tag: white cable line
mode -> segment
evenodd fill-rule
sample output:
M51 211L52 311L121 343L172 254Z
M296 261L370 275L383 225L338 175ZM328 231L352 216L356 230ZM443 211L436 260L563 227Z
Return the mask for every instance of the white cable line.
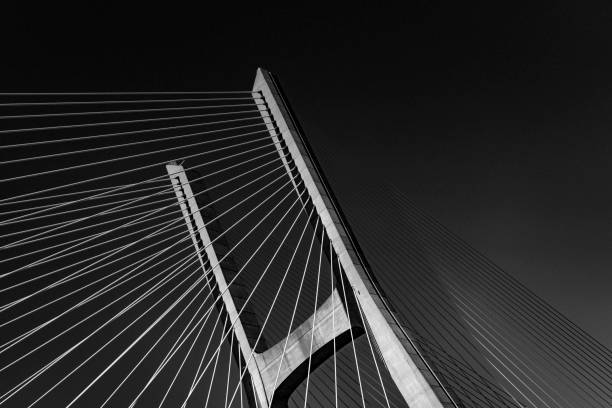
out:
M353 351L358 379L362 405L365 408L365 403L361 378L357 356L355 344L355 340L352 328L352 325L349 325L349 329ZM341 285L344 298L347 299L346 294L344 282L344 278L342 275L342 270L339 257L337 260L339 269L339 272L342 277L340 280ZM348 306L346 309L348 318L350 323L350 309Z
M44 323L35 328L37 330L46 326L69 312L126 283L164 261L161 261L131 276L131 274L152 260L160 256L182 241L178 242L155 253L121 268L90 283L52 300L43 305L39 306L24 313L8 321L1 323L0 327L3 327L29 315L50 305L62 300L115 275L122 272L127 269L134 267L132 270L120 276L112 282L99 289L95 292L55 317L47 319ZM30 335L34 329L31 330L19 336L0 346L1 349L8 343L12 343L26 335ZM160 244L159 243L155 243L146 247L146 250ZM185 248L170 256L174 256L186 250ZM61 283L63 283L81 276L76 276ZM128 276L128 278L120 282L120 281ZM0 354L6 350L0 350Z
M212 335L215 331L222 315L226 317L223 326L221 330L221 338L224 333L224 328L227 324L227 313L222 313L224 312L220 311L216 314L217 316L214 325L211 331L210 330L211 335L209 336L199 364L191 384L189 388L194 387L198 375L203 364L209 348L212 341L213 336ZM213 309L208 309L211 311ZM161 403L159 407L161 408Z
M163 273L180 263L188 260L195 256L195 255L184 257L170 266L165 268L162 272L158 273L124 294L103 307L64 330L28 352L0 369L0 373L20 361L24 358L76 327L98 314L104 310L135 291ZM50 321L44 323L22 335L22 337L26 337L46 326L72 310L68 310ZM80 302L71 309L73 310L92 300L88 298ZM139 275L158 265L162 264L164 261L162 260L140 272ZM15 344L12 344L1 351L3 352L11 348ZM141 264L133 270L135 270L142 266ZM22 340L19 339L15 343ZM178 254L184 251L179 251Z
M318 227L320 219L317 216L317 220L314 228L312 237L304 267L298 292L292 314L284 344L283 349L281 356L285 355L289 337L290 336L294 321L297 308L300 298L311 254L314 241L316 237L316 231ZM272 389L273 393L271 400L273 400L282 366L283 359L281 357L275 378L275 381Z
M166 283L170 281L172 273L164 278L127 306L102 325L98 327L77 343L33 374L28 377L0 397L0 405L1 405L22 389L41 375L51 367L106 326L113 321L124 314L149 295ZM135 320L112 339L113 340L130 327L155 306L168 296L195 273L195 271L182 281L176 287L165 294ZM195 262L195 258L189 265ZM159 284L165 280L165 283ZM185 270L185 267L181 272Z
M234 130L250 128L264 125L264 123L256 123L247 125L216 129L172 136L167 136L163 138L152 139L90 148L64 152L54 153L44 155L24 157L0 162L0 165L19 163L35 160L47 159L61 157L70 155L88 153L130 146L138 146L148 144L188 138L188 137L201 136ZM145 133L152 130L174 130L178 129L199 127L238 122L254 120L260 120L263 116L257 116L220 121L195 123L197 124L179 125L169 127L123 132L112 134L115 135L120 135ZM237 135L220 138L205 141L206 144L211 143L224 141L242 137L241 135ZM70 125L66 127L74 127L74 125Z
M222 101L237 100L252 100L255 98L241 97L239 98L193 98L171 99L154 99L132 100L115 100L93 101L57 101L35 102L20 102L0 103L0 107L12 107L35 106L52 106L75 105L91 105L122 104L145 103L161 103L194 102Z
M101 91L83 92L1 92L0 96L77 96L124 95L185 95L200 94L204 95L213 94L253 94L252 90L247 91L107 91L99 92Z
M155 163L137 167L127 170L112 173L66 184L28 193L17 195L9 198L1 199L0 203L15 199L18 199L31 196L37 194L44 193L91 182L109 178L134 172L159 166L167 163L167 160ZM226 156L222 158L210 161L206 163L207 165L239 156L268 147L268 145L246 150L242 152ZM207 153L205 152L202 152L184 156L181 157L183 160L199 156ZM273 142L269 144L273 146L281 142ZM263 131L254 133L262 133Z
M376 387L372 384L378 383L379 381L377 377L371 374L368 370L373 370L365 364L360 367L362 374L365 378L361 378L364 382L370 389L376 393L376 395L372 394L369 394L379 406L383 407L387 406L382 401L376 397L379 396L385 398L384 394ZM349 366L346 361L340 360L345 368ZM400 405L404 405L405 401L400 402ZM343 371L344 374L348 371ZM395 404L392 405L395 406Z
M0 215L6 215L31 210L46 209L67 203L68 202L60 202L62 203L46 204L37 206L33 206L28 208L22 208L8 211L0 212ZM101 198L112 197L137 193L141 192L161 189L167 186L162 184L162 186L148 187L140 189L136 189L128 191L124 191L119 193L107 194ZM106 187L108 188L103 188L103 190L110 190L114 187ZM163 180L154 180L159 183L163 182Z
M212 387L214 382L216 371L218 364L220 353L216 353L215 357L215 361L212 374L211 376L211 380L209 384L205 401L204 408L207 408L208 405ZM226 330L232 330L232 328L228 327L227 323L229 315L226 314L225 317L224 323L222 327L219 343L219 347L221 347L225 339L224 335ZM128 407L129 408L133 408L135 401Z
M139 113L164 112L169 112L185 110L192 110L207 109L206 105L202 106L175 107L163 108L139 109L108 110L98 111L67 112L34 114L10 115L4 115L0 116L0 120L22 119L41 118L45 118L79 116L90 116L114 114L128 114ZM255 110L241 111L233 111L218 113L207 114L211 116L229 115L227 114L237 113L256 112L260 109ZM228 105L231 106L243 106L241 105Z
M41 293L65 283L93 272L103 267L108 266L114 263L144 251L164 242L177 237L183 234L175 234L166 238L159 242L155 242L129 254L124 255L105 264L100 265L92 269L93 266L105 260L127 248L155 236L160 234L173 223L172 221L165 224L158 230L149 234L145 237L134 242L102 254L107 256L96 261L38 290L4 305L0 308L0 312L4 311L28 299ZM43 277L53 274L76 264L73 264L30 279L13 285L1 291L13 289L36 280ZM85 260L86 262L99 256L93 256ZM177 244L185 240L183 239L175 243ZM175 245L174 243L170 248Z
M170 200L167 198L150 201L140 204L133 204L144 200L173 190L169 189L148 195L139 197L120 205L97 212L92 214L54 223L47 223L42 226L25 229L16 232L0 235L0 237L5 238L10 236L19 235L30 232L43 230L43 231L20 239L12 242L5 246L9 248L25 242L31 242L29 240L43 236L51 232L56 231L83 221L105 215L114 214L116 213L161 203ZM70 230L66 231L67 233L73 230Z
M148 227L140 228L139 230L124 234L120 236L76 250L66 253L66 251L73 249L83 244L121 228L122 226L115 227L107 232L99 233L99 235L95 234L91 237L67 248L39 259L31 263L17 268L0 276L0 279L18 272L61 259L77 254L81 252L90 250L94 248L125 239L125 238L156 227L158 225L153 225ZM139 220L148 215L146 214L136 220ZM155 212L159 212L161 210L155 210ZM40 251L32 251L34 252L39 252Z
M0 312L6 310L9 306L23 301L30 297L68 281L73 277L79 277L92 272L104 266L107 266L118 261L145 250L151 246L145 247L119 258L104 265L99 266L93 269L88 269L126 249L131 247L151 237L159 235L165 230L170 231L177 228L176 226L168 228L177 222L176 220L165 223L159 230L149 234L145 237L116 248L101 253L90 257L78 262L66 265L62 267L15 284L6 288L0 290L0 293L19 287L37 280L60 272L70 268L90 261L94 259L99 258L96 261L66 276L44 288L40 289L36 292L4 305L0 308ZM154 244L159 244L180 235L176 234L161 241ZM85 271L87 272L80 275L78 274Z
M230 382L232 363L232 351L233 351L235 335L232 335L230 339L230 345L228 354L227 375L225 391L225 407L228 407L229 386ZM240 385L240 381L238 381L238 388Z
M179 127L174 126L170 127L165 127L119 132L106 133L102 134L85 136L36 141L5 145L0 145L0 150L7 149L20 148L36 146L71 142L106 138L120 136L142 133L147 133L156 131L167 130L180 129L185 127ZM194 109L194 107L187 107L176 109L174 110L183 110ZM217 114L224 114L241 113L243 112L225 112ZM237 106L247 106L251 107L252 105L234 105ZM31 129L24 129L27 130L37 130L35 127ZM197 109L202 109L207 107L197 107ZM38 130L45 130L44 128L38 128Z
M154 322L147 327L128 347L124 349L118 357L110 364L88 385L65 407L68 408L73 405L75 401L86 392L100 378L109 370L113 367L119 359L129 352L134 345L144 337L169 313L183 300L185 296L193 290L205 277L205 275L203 275L190 285L190 287L181 294L179 298L172 303L167 309L156 318ZM50 392L97 354L127 329L126 326L121 332L106 343L93 354L84 361L38 398L27 407L30 408L43 398ZM141 317L151 309L149 309L139 317ZM198 271L196 270L189 276L191 276ZM204 289L203 287L198 294Z
M207 141L202 141L184 145L149 151L145 153L141 153L124 156L116 157L115 158L86 163L43 171L23 175L0 179L0 183L16 181L39 176L46 176L62 172L80 169L88 167L111 163L115 163L119 161L138 158L162 153L166 153L170 151L180 150L201 145L207 144ZM206 151L202 154L209 154L246 145L251 144L269 139L269 135L263 137L219 148ZM254 134L259 133L263 133L263 131L248 132ZM268 132L267 128L265 131Z
M241 386L240 393L240 407L243 408L243 395L245 392L243 384L243 382L239 382L240 388ZM240 352L237 353L239 353L238 364L238 369L240 373L242 370L242 360L240 356Z
M8 249L27 245L31 245L33 243L46 240L52 238L56 238L61 236L73 234L77 232L106 225L111 224L133 218L137 216L142 213L138 213L115 218L109 220L91 224L81 227L75 228L71 230L49 235L33 239L29 241L23 241L17 244L10 244L6 246L0 248L1 249ZM63 242L63 245L74 242L84 239L83 237L72 240ZM157 219L163 217L163 215L159 215L150 219ZM167 213L170 214L178 213L181 210L178 210ZM139 221L132 225L137 225L146 221Z
M338 392L337 369L337 355L336 337L335 318L335 301L334 296L335 290L333 269L333 261L335 252L334 252L331 240L330 239L329 244L330 276L331 297L332 301L332 332L334 333L333 342L333 353L334 375L334 394L335 408L338 408Z
M187 359L191 353L202 331L206 325L213 309L209 309L209 311L205 313L206 318L202 323L183 359L164 395L158 406L160 408L163 404L182 369ZM205 283L211 294L212 294L216 286L214 274L211 274L211 278ZM183 344L176 345L184 333L185 329L178 338L177 341L166 355L162 361L162 363L170 358L167 357L173 350L177 350ZM215 324L213 328L213 333L216 328L219 316L219 313L216 320L215 318ZM191 334L191 330L184 339L186 340ZM210 264L207 259L205 265ZM195 327L197 327L199 323L196 323ZM182 202L186 201L185 197ZM203 271L207 271L205 267Z
M85 190L76 191L71 193L65 193L22 200L18 200L7 202L3 199L0 203L0 206L8 206L17 204L21 204L29 202L48 200L58 198L92 193L93 192L102 192L102 193L82 198L82 199L86 198L93 199L109 192L122 190L137 185L144 184L157 183L155 182L161 183L165 182L164 176L158 176L153 178L133 183L128 184L116 185ZM69 204L73 202L63 202L59 204ZM125 192L127 195L129 192Z
M136 287L130 290L118 298L86 317L80 320L80 321L39 345L1 369L0 372L3 371L47 344L93 317L120 300L160 275L162 273L158 273ZM10 341L14 343L21 340L20 337L26 337L46 326L64 315L90 301L94 295L91 296L75 305L54 318L50 321L46 322L14 339ZM164 262L160 261L155 264L150 266L137 274L129 278L129 280ZM190 259L186 256L171 266L166 268L164 272L176 265L185 259ZM135 268L132 270L136 270L148 262L154 256L147 259ZM105 292L112 290L126 282L124 281L114 287L109 288ZM174 256L178 255L186 249L184 249L176 253ZM12 344L1 352L3 352L10 348L14 345ZM95 297L100 296L97 293Z
M304 403L303 407L306 408L307 406L308 394L310 382L312 355L315 328L316 326L316 320L318 307L317 306L318 301L319 287L321 271L321 267L323 248L324 238L323 234L324 232L324 228L322 228L320 242L321 240L319 259L317 277L315 295L314 304L313 321L311 329L311 336L309 349L308 366L307 373L305 394L304 399ZM332 309L334 306L332 303Z
M1 247L0 249L8 249L27 244L35 241L32 239L41 239L49 237L48 233L54 231L73 225L85 220L126 211L149 207L169 201L172 197L161 198L154 200L146 200L152 196L169 193L173 192L172 186L150 196L136 198L127 200L122 204L82 217L76 218L72 218L68 220L55 223L47 223L43 226L23 230L19 233L24 233L43 229L46 227L58 227L48 229L38 233L12 242ZM105 206L105 204L85 208L72 210L67 212L77 212L87 210L91 208ZM134 213L137 216L152 210L147 209ZM52 217L56 214L48 214L39 217L42 218ZM4 238L18 234L14 233L1 235ZM64 235L74 231L75 229L62 232ZM141 201L146 201L140 204L133 204ZM27 220L17 222L27 222ZM169 207L165 206L161 209ZM0 228L3 226L0 223Z
M166 335L174 325L187 310L202 292L206 288L203 286L193 297L191 301L187 305L182 308L182 310L172 323L166 328L162 334L158 336L157 340L149 347L147 351L132 368L129 372L100 406L100 408L104 407L140 365ZM203 301L198 308L193 314L191 318L175 341L171 349L173 349L183 337L183 336L199 312L205 304ZM197 325L193 326L197 328Z
M72 325L58 334L47 340L38 346L30 350L25 354L0 369L0 373L20 361L37 350L88 320L133 292L145 285L156 277L162 274L158 273L144 282L124 294L103 307ZM71 311L70 309L48 322L46 322L31 330L22 335L23 338L27 337ZM190 256L186 256L180 259L172 265L164 269L163 272L167 271L181 262L185 262L192 258L195 258L195 254ZM21 341L23 339L19 339L2 350L2 353L12 347L16 343ZM163 264L164 260L150 266L143 271L147 271L156 266ZM73 310L85 303L85 300L74 306ZM88 301L92 299L85 299Z
M518 393L530 403L533 408L539 407L535 404L517 387L516 386L504 373L499 370L497 366L490 361L487 357L484 357L487 362L515 389L516 389ZM517 400L513 397L517 403L517 404L522 405ZM478 341L477 338L476 341Z
M255 402L255 408L263 408L259 406L259 403L257 398L253 398L253 399ZM256 395L255 390L255 388L253 382L251 382L252 394L252 395ZM182 408L184 408L183 406Z
M201 325L191 344L174 376L163 397L158 406L158 408L161 408L174 384L179 375L182 370L184 365L192 351L204 328L208 320L212 313L208 313L208 315ZM217 318L214 327L210 333L214 333L220 314L217 314ZM164 359L165 362L167 356ZM173 350L175 347L173 345ZM212 335L209 337L212 338Z
M224 310L219 310L212 329L210 330L211 336L209 336L204 350L198 366L194 375L194 378L191 383L190 387L193 387L195 383L195 379L196 379L200 371L201 366L204 362L204 360L209 348L213 337L212 335L215 331L222 315ZM167 390L166 394L160 403L158 408L162 408L161 407L167 395L169 390ZM225 313L225 319L223 327L227 326L227 313ZM212 312L212 308L209 308L208 313ZM223 336L223 328L221 330L221 336ZM213 303L215 302L218 300L214 300Z
M390 408L390 404L388 398L386 390L380 371L376 358L376 356L369 334L368 330L369 326L362 311L361 306L354 288L353 288L353 297L355 298L359 312L366 336L371 353L375 366L376 370L383 392L387 407Z
M173 190L171 188L166 186L165 188L161 188L155 193L124 199L96 204L91 206L80 207L68 210L43 215L33 216L34 215L49 211L47 209L43 209L19 216L0 221L0 226L2 226L28 222L41 219L79 212L118 204L125 203L125 205L118 207L123 207L135 202L141 201L147 198ZM62 223L66 223L72 220L62 221ZM50 224L52 226L59 224Z
M137 231L125 234L120 237L110 239L77 251L70 252L62 257L58 256L83 244L122 229L172 215L178 212L178 210L151 217L153 215L166 209L166 207L161 207L145 212L136 213L137 218L130 221L111 228L98 233L62 242L52 245L46 246L4 259L0 261L2 263L29 256L42 252L50 251L50 250L72 244L74 245L55 252L23 267L27 269L32 266L35 266L45 262L48 258L59 259L69 255L73 255L81 251L91 249L101 245L107 244L116 240L125 238L143 231L156 227L155 225L141 228ZM7 248L0 248L1 249L9 249Z
M53 199L66 196L71 196L100 191L100 193L93 195L78 198L71 201L66 201L54 204L46 208L51 209L58 208L85 201L88 201L98 199L103 199L110 195L109 193L117 191L124 190L137 185L161 182L165 182L166 181L161 179L165 176L158 176L129 184L117 185L108 187L92 189L82 190L70 193L65 193L22 200L8 201L11 198L0 200L0 206L8 206L30 202ZM129 191L125 191L120 194L129 194Z
M173 190L169 189L161 192L127 201L123 204L88 215L52 223L45 222L45 225L25 229L24 227L15 232L7 233L0 235L0 238L6 238L17 235L21 235L32 232L43 230L37 233L17 240L3 246L2 249L7 249L31 242L35 239L42 239L38 237L46 237L51 232L59 230L86 220L107 215L150 206L156 204L162 203L169 200L169 198L163 198L145 202L140 204L133 204L159 194L168 192ZM61 234L68 234L78 229L73 229L62 232ZM80 210L69 211L71 212L82 211ZM41 218L55 215L42 216ZM24 222L30 221L26 219ZM85 209L91 209L91 207ZM0 227L2 227L1 222Z
M86 123L81 123L65 125L58 125L48 126L29 128L11 129L0 131L0 134L5 133L18 133L32 131L61 130L64 129L71 129L87 127L102 126L109 126L142 123L156 122L170 120L176 120L200 118L215 116L260 112L258 110L248 110L246 111L226 112L209 114L189 115L162 117L139 119ZM228 123L241 120L236 118L235 120L219 121L204 123L201 126L215 124ZM56 140L51 140L51 143L56 143ZM251 119L249 118L244 118L243 120ZM173 126L169 129L175 129ZM105 134L101 136L105 138ZM80 140L80 138L76 138L76 140Z
M3 327L27 316L70 296L82 291L131 267L143 260L139 260L101 277L96 280L78 288L68 293L56 298L34 309L30 309L22 314L7 321L0 324L0 327ZM69 275L35 292L6 304L0 310L2 312L36 295L65 283L84 276L100 268L109 265L102 265L87 271L87 267ZM104 294L107 290L100 292L104 289L128 275L123 275L91 296L97 297L97 293ZM137 251L140 252L150 249L162 243L160 242L155 242ZM164 253L182 241L177 242L157 253L159 254ZM130 254L119 259L120 260L132 256L136 253ZM159 255L151 255L144 258L155 257ZM121 285L133 278L130 278L120 284ZM85 273L78 273L85 270ZM108 264L116 262L116 260Z

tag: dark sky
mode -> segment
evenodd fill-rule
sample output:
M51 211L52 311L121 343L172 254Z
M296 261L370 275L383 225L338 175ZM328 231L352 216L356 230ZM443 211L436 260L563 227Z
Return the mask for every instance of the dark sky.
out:
M2 18L16 24L4 25L1 88L5 90L249 90L257 65L277 73L315 149L350 165L366 166L371 173L394 184L423 208L611 348L612 280L612 163L612 27L610 6L575 4L545 4L533 7L415 5L405 10L357 8L331 10L327 7L278 8L261 4L194 11L188 20L174 13L151 21L145 14L115 17L92 21L100 10L94 9L66 24L50 19L41 25L27 15Z

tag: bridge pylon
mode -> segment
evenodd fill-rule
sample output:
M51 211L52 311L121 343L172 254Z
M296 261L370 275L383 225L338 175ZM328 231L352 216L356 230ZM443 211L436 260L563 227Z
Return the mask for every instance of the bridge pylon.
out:
M265 103L258 106L269 133L298 194L307 210L314 210L318 218L312 217L323 226L325 245L332 253L327 255L338 259L340 266L335 272L337 281L345 282L351 289L341 295L337 288L312 316L297 327L284 339L256 353L251 346L260 329L254 313L239 313L245 303L240 281L231 282L236 275L232 262L224 259L226 248L215 240L213 231L200 210L183 167L175 163L168 164L167 168L204 271L212 268L216 283L215 291L221 295L218 307L233 324L233 336L240 352L233 354L248 371L244 384L252 408L285 407L291 394L307 376L337 350L354 340L368 328L385 365L403 398L410 408L444 408L457 407L450 395L400 324L380 287L376 282L359 247L289 106L274 76L266 70L258 69L252 91L254 97L263 99Z

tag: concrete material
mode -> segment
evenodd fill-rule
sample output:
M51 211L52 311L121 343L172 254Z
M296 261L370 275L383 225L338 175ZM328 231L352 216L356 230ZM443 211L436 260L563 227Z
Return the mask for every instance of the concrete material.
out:
M259 69L252 89L265 99L270 113L275 120L278 130L272 137L282 138L314 205L327 234L340 261L350 285L355 289L357 299L362 308L364 316L381 353L387 368L407 404L412 408L439 408L456 406L431 369L399 325L378 289L364 268L347 232L329 196L305 145L292 118L285 102L271 75L266 71ZM280 155L284 151L277 145Z

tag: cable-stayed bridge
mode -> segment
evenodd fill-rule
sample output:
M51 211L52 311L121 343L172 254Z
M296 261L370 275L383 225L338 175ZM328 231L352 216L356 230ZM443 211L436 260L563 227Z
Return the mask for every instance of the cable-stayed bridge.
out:
M0 309L0 407L77 406L380 407L612 407L612 352L412 203L404 194L384 183L367 185L359 168L340 169L355 193L338 201L274 75L259 69L252 88L244 91L129 93L2 93L0 107L2 165Z

